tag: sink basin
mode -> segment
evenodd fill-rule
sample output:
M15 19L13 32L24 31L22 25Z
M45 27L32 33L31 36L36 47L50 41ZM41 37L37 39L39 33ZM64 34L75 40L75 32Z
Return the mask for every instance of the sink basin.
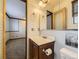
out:
M42 45L47 43L54 42L55 41L54 37L53 39L48 38L44 38L41 36L38 36L30 38L38 45Z

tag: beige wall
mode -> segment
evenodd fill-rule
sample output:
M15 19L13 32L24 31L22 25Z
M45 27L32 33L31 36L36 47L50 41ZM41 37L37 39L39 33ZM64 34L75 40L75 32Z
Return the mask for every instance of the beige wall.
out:
M53 10L53 12L55 12L61 10L62 8L66 8L67 12L66 11L67 15L67 29L77 29L78 27L78 25L77 24L73 24L72 11L72 3L71 5L72 0L66 0L62 2L60 2L60 5L55 6Z
M28 2L28 8L27 13L28 19L27 17L28 21L28 23L27 21L28 25L27 28L28 26L28 30L29 34L28 32L29 36L33 36L32 35L32 34L35 35L39 35L39 30L38 32L39 24L39 19L41 24L40 25L40 29L42 30L46 29L46 11L42 9L40 9L38 5L36 5L31 2L29 2L30 0ZM32 30L33 28L33 32ZM33 16L33 14L34 14L34 15ZM30 34L31 34L31 35L30 35Z
M3 49L2 51L3 45L3 9L2 11L3 7L3 0L0 0L0 59L4 59L2 58L3 56Z

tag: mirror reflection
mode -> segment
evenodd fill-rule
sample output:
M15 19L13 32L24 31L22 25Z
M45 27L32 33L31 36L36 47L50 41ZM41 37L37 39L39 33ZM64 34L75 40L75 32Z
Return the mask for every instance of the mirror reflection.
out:
M57 0L59 1L53 4L52 5L50 0L49 3L51 3L47 5L48 9L47 7L47 18L46 16L47 20L47 30L77 30L78 24L78 1L76 0L74 0L70 3L66 2L68 1L62 1L61 3L61 0ZM56 5L55 6L55 4L56 4ZM52 7L52 8L51 9L51 7Z

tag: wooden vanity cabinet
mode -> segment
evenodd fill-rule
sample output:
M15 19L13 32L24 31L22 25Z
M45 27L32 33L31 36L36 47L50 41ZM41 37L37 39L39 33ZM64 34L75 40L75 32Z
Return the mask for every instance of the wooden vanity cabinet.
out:
M38 45L30 39L29 42L29 59L54 59L54 42L47 43L39 46L40 45ZM52 54L48 56L45 54L43 50L45 50L49 48L53 49L52 50Z
M38 59L38 45L31 40L29 40L29 59Z

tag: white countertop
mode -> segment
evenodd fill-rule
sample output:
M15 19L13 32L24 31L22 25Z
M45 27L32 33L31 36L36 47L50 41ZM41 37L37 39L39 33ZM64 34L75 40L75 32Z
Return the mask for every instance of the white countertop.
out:
M48 43L56 41L54 40L56 39L52 39L44 38L40 36L41 37L37 36L36 37L32 37L31 40L32 40L38 45L42 45Z

